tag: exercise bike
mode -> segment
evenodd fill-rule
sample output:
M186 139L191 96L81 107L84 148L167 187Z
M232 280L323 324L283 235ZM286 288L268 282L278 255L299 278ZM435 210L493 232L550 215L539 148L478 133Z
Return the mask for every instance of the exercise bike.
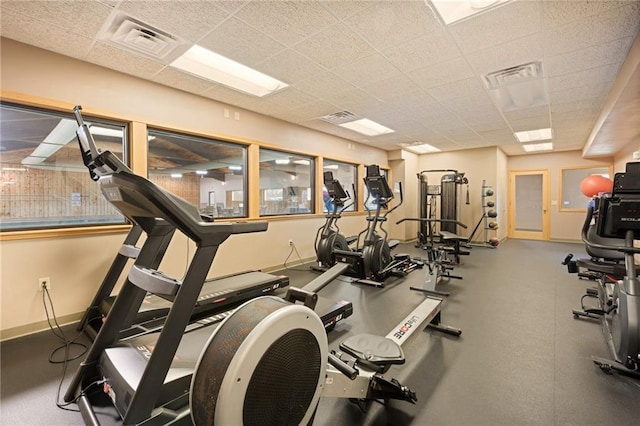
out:
M640 239L640 162L627 163L625 173L616 173L612 193L601 195L597 200L597 209L596 232L599 237L623 239L624 243L620 245L601 244L590 239L584 227L582 234L585 243L592 248L618 251L624 253L625 267L625 276L610 287L601 282L598 288L599 297L603 304L600 317L606 339L613 359L593 357L593 361L605 372L616 372L640 378L640 284L634 259L634 254L640 253L640 249L633 246L634 239ZM587 209L589 221L594 214L595 207L591 206Z
M389 242L387 232L382 226L387 220L387 216L403 204L402 186L400 183L400 202L382 215L382 210L388 209L388 205L394 198L393 192L389 186L385 176L381 175L379 165L369 165L366 169L365 184L369 191L365 206L370 198L377 208L373 214L368 209L367 228L358 234L358 242L364 234L362 249L357 245L355 250L332 249L333 256L336 262L350 263L351 267L346 274L355 278L352 282L380 287L384 287L384 280L391 276L404 277L410 272L418 268L422 268L424 264L422 260L412 258L405 254L392 255L391 250L398 245L398 241Z
M346 251L350 250L350 245L357 240L357 236L352 236L348 238L341 234L337 222L341 217L341 213L354 204L352 203L344 205L351 198L342 186L338 180L334 178L331 170L323 173L324 184L330 197L330 203L327 203L328 211L325 224L317 230L314 247L315 245L318 267L312 267L313 270L323 271L335 265L336 260L333 254L333 250L341 250Z

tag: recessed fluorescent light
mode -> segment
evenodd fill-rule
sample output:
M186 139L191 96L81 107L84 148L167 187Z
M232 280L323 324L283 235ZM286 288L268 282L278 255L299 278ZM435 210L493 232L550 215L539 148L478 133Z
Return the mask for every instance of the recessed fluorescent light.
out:
M182 178L183 175L180 173L171 173L170 176L172 178Z
M225 57L195 44L181 56L172 62L170 66L209 80L220 83L233 89L259 97L264 96L289 86L287 84L274 78Z
M371 120L365 118L357 120L340 124L338 126L344 127L362 134L369 136L375 136L384 134L393 133L393 130Z
M281 165L285 165L290 163L290 160L288 159L277 159L276 158L275 163Z
M242 166L235 165L231 165L227 167L231 170L235 170L237 171L242 170Z
M338 170L339 168L339 166L337 165L326 165L322 167L325 169L334 170Z
M522 145L522 146L526 152L548 151L553 149L553 144L550 142L546 142L546 143Z
M450 24L457 21L464 19L473 15L490 9L506 1L507 0L486 0L480 1L470 0L466 1L462 0L458 0L454 1L450 0L430 0L446 24Z
M427 153L440 152L441 150L429 144L403 144L401 145L404 149L417 154L423 154Z
M198 175L207 175L207 171L205 170L197 170L194 172Z
M310 161L308 160L294 160L294 163L300 165L306 165L306 166L310 165Z
M529 142L541 140L548 140L552 138L552 130L549 128L540 129L527 131L515 132L514 135L519 142Z
M105 136L110 137L115 137L122 138L123 136L123 130L121 129L114 129L101 127L99 126L91 125L90 130L93 135Z
M22 172L27 170L24 168L5 167L4 167L1 169L4 171L18 171Z
M41 163L60 149L69 142L75 138L75 133L78 126L75 121L68 119L61 119L54 129L45 137L40 145L27 157L21 161L22 164L31 165Z

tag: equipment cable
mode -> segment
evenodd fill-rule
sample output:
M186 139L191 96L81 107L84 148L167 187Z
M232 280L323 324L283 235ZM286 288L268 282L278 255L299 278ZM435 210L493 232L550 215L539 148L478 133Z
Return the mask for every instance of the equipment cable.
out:
M60 403L60 394L69 362L77 359L84 355L88 349L86 345L76 341L82 336L83 330L78 333L79 334L69 341L57 320L52 299L46 286L43 290L42 301L46 316L48 325L51 331L63 344L54 349L49 355L48 362L52 364L63 364L62 374L57 389L56 398L55 402L57 407L64 410L78 412L79 410L67 407L76 402L78 398L86 393L92 386L99 384L104 381L95 381L86 386L75 399L67 403ZM70 358L70 347L77 346L83 350L80 353ZM62 360L58 360L54 359L55 355L64 348L64 355ZM52 312L50 317L48 304Z

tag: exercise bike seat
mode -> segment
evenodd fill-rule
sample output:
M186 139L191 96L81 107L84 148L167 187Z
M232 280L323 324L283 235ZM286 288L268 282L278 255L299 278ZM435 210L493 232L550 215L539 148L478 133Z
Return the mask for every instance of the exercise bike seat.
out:
M404 364L405 360L404 353L400 345L388 338L381 336L364 333L350 337L340 344L340 349L365 364L372 364L380 368L384 369L393 364Z

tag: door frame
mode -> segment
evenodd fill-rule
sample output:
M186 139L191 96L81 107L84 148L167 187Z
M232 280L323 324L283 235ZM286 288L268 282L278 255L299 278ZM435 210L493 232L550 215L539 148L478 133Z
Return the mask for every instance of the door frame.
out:
M535 169L533 170L509 170L508 208L508 237L518 239L549 240L550 236L550 192L549 169ZM515 227L515 181L517 176L522 176L525 175L542 175L542 204L543 208L542 217L542 231L517 231Z

